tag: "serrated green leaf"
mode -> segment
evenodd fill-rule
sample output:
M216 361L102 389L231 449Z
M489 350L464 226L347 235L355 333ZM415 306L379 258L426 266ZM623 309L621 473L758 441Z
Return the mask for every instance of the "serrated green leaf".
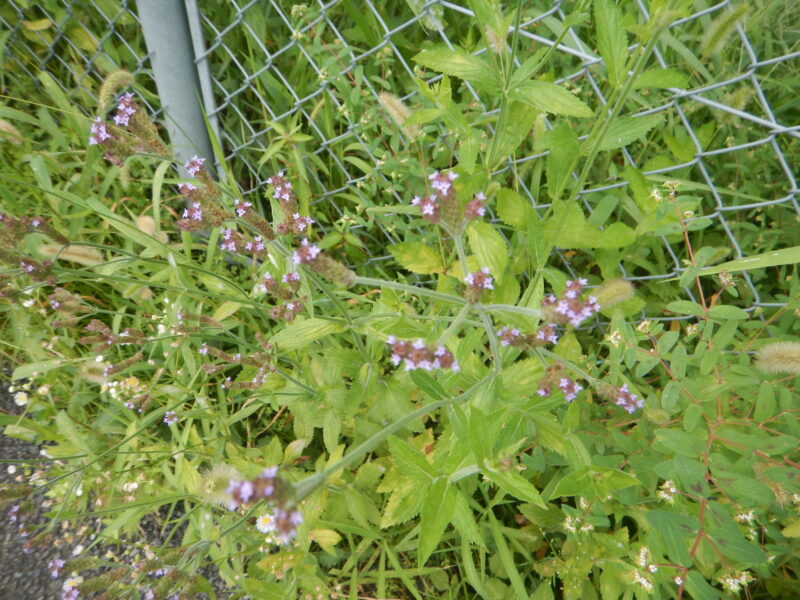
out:
M634 89L648 89L653 88L658 89L677 88L681 89L689 87L689 78L682 72L669 68L671 69L653 69L645 71L639 75L634 84Z
M501 89L501 84L495 71L482 59L462 51L445 48L424 50L413 57L414 61L423 66L448 75L458 77L476 85L480 90L490 93L498 93Z
M431 485L427 492L421 513L418 544L418 560L419 566L424 566L431 554L435 549L450 521L455 508L456 498L456 490L446 478L440 478Z
M442 272L444 269L440 255L435 249L421 242L402 242L388 247L389 251L401 266L414 273L423 274L428 274Z
M420 451L412 447L409 443L394 436L390 436L388 442L392 460L402 474L407 476L419 482L428 483L435 475L435 470Z
M570 180L579 156L580 146L577 134L567 123L561 122L551 131L547 135L547 143L549 150L546 165L546 171L548 186L548 194L553 201L559 199Z
M312 318L292 323L270 338L271 343L278 346L284 350L295 350L306 346L328 335L345 331L346 327L342 324L334 321L315 318Z
M494 483L502 490L512 496L524 501L546 508L547 506L535 486L521 475L513 471L506 471L487 467L481 471L487 479Z
M523 397L531 397L535 392L537 384L543 375L543 367L539 359L527 358L516 362L502 371L500 380L502 393L510 397L520 396Z
M612 87L619 87L627 76L627 36L621 22L621 16L619 8L613 0L596 0L594 6L594 14L598 49L606 67Z
M516 192L507 188L501 188L496 195L496 207L497 213L501 220L509 226L517 229L524 230L527 222L526 217L528 208L528 204L522 196Z
M474 221L466 228L471 248L477 258L479 266L488 268L492 276L502 280L509 257L508 248L504 239L491 224L483 221Z
M619 117L609 127L598 148L601 151L618 149L623 147L642 137L661 122L662 116L655 114L651 114L637 117Z
M563 87L553 83L531 80L517 86L509 92L509 98L532 106L543 112L586 118L593 116L593 111L583 102Z
M682 566L691 566L692 560L687 547L688 541L696 534L699 524L696 519L660 510L652 510L647 513L647 519L653 528L657 531L661 538L667 554L673 563Z
M404 523L413 518L420 512L425 497L424 492L425 488L421 489L418 481L412 479L408 479L396 487L392 492L381 516L380 527L384 529L399 524Z

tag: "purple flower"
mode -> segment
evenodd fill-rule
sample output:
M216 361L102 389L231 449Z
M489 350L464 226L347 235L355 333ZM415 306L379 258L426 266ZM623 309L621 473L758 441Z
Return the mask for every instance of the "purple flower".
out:
M621 407L631 414L632 414L638 409L643 408L644 402L629 390L627 384L624 384L617 389L614 401L617 405Z
M96 145L100 144L106 140L113 138L108 132L105 124L99 117L95 117L90 129L89 145Z
M309 264L313 262L321 252L318 246L310 244L307 239L303 239L300 246L293 254L293 260L295 264Z
M234 209L238 217L243 217L248 213L252 207L252 203L243 201L238 199L234 201Z
M126 93L121 97L117 108L117 112L113 119L118 126L128 126L130 117L136 112L136 108L133 105L132 101L133 97L133 93Z
M48 561L48 569L50 572L52 578L57 578L59 574L62 567L64 566L65 562L62 558L56 558Z
M191 176L196 176L200 171L206 159L194 156L184 164L184 167Z
M183 213L182 218L189 219L197 221L201 221L203 212L201 206L199 202L193 202L190 208L185 209Z
M172 426L178 422L178 417L174 411L167 411L164 415L163 420L168 426Z

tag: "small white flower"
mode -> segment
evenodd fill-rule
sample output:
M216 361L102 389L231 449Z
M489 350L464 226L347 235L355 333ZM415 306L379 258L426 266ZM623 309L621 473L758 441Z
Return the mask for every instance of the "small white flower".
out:
M19 406L23 406L27 405L29 398L27 393L23 391L19 391L14 394L14 402Z

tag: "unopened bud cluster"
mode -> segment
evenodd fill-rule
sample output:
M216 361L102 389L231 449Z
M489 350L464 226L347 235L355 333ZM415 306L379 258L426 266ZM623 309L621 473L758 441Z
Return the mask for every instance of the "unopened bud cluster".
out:
M231 354L222 350L204 343L200 347L198 351L201 355L210 355L220 359L222 363L212 364L208 363L201 366L206 373L216 373L238 365L244 365L254 367L258 370L249 380L232 381L229 376L220 387L227 389L241 389L256 390L264 384L268 376L276 370L272 363L271 345L263 339L261 335L257 333L256 337L263 349L247 355L242 355L241 353Z
M262 280L258 287L262 292L266 293L276 301L276 305L270 311L270 315L273 319L292 322L308 300L308 296L297 296L300 285L300 273L293 271L283 275L280 282L268 272L264 273Z
M460 366L450 351L443 346L429 347L420 339L413 342L399 340L394 336L388 336L387 341L392 350L391 363L397 366L403 363L406 371L418 369L429 371L436 369L449 369L456 372L460 370Z

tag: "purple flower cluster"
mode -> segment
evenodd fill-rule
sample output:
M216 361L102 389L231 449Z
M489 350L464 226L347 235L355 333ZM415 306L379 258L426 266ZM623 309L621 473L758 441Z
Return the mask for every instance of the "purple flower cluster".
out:
M300 246L295 251L292 256L294 264L310 264L314 262L321 252L318 246L309 243L308 239L303 239Z
M580 279L575 281L567 281L565 292L561 298L557 298L552 294L545 297L542 302L542 308L548 318L556 324L564 324L569 323L577 327L581 322L597 313L601 308L596 297L590 295L585 301L579 298L584 286L588 283L586 279Z
M121 96L117 108L117 112L113 118L116 125L121 126L129 126L130 118L136 112L136 108L133 102L133 93L126 93Z
M493 290L493 279L490 274L490 270L485 267L479 271L467 274L464 278L464 282L473 289L480 290L486 289Z
M436 170L436 172L428 176L428 178L431 183L431 187L441 196L445 196L449 195L452 189L452 182L459 176L452 171L445 173Z
M522 334L520 330L515 328L503 327L497 331L497 335L500 339L501 345L524 348L525 347L540 347L550 343L555 344L559 338L556 328L554 324L543 325L535 334Z
M56 558L49 561L47 567L50 573L52 578L57 578L61 570L65 564L64 560L60 558Z
M305 234L308 228L315 222L312 218L304 216L297 212L293 212L287 216L287 221L278 225L276 229L278 233L282 235L291 233L297 235Z
M199 188L191 183L185 182L187 183L181 183L178 188L181 195L189 197L189 196L193 195L191 194Z
M290 487L277 474L277 467L266 468L257 478L250 480L244 480L230 479L227 491L231 496L229 507L232 511L240 506L261 500L269 502L273 508L274 526L277 533L277 537L282 543L287 544L296 536L297 528L303 521L302 514L297 510L290 508L287 491Z
M199 174L204 165L205 159L195 155L187 161L184 165L184 167L191 177L195 177Z
M436 195L431 195L426 197L414 196L411 201L411 205L419 207L423 218L431 222L435 223L439 221L441 215Z
M252 203L236 199L234 202L234 210L239 218L243 217L247 214L252 210Z
M104 141L112 139L112 135L108 132L106 124L102 121L100 117L95 117L91 126L90 129L89 145L98 145L103 143Z
M578 393L584 389L581 385L565 374L563 366L559 363L557 363L548 367L544 377L539 383L536 390L538 395L542 397L548 397L552 395L554 386L563 393L567 402L571 402L577 398Z
M612 399L616 404L626 410L628 413L633 414L637 410L643 408L644 404L643 400L629 390L627 384L624 384L617 389Z
M234 231L230 228L226 228L221 231L223 240L220 244L220 249L230 252L237 252L238 248L238 244L237 244L239 236L237 232Z
M202 221L203 213L200 202L193 202L190 207L186 208L183 213L182 218L194 221ZM181 184L184 185L192 185L190 184Z
M394 336L388 336L387 341L392 350L391 362L396 366L404 361L404 367L406 371L418 369L429 371L436 369L450 369L455 372L459 371L460 367L451 352L443 346L433 348L427 347L423 340L419 339L414 342L399 340Z
M266 180L268 184L274 187L273 198L283 203L292 203L294 200L294 194L291 182L284 178L284 172L281 171Z
M244 243L245 250L254 254L259 255L264 253L266 249L262 236L257 236L252 240L248 241Z
M172 426L178 422L178 417L174 411L167 411L164 415L163 420L168 426Z
M558 384L558 388L564 393L566 402L572 402L577 396L578 392L584 389L582 386L573 380L567 377L560 377Z
M464 215L466 219L473 220L485 216L486 211L485 207L486 195L482 192L477 193L473 199L466 205Z

